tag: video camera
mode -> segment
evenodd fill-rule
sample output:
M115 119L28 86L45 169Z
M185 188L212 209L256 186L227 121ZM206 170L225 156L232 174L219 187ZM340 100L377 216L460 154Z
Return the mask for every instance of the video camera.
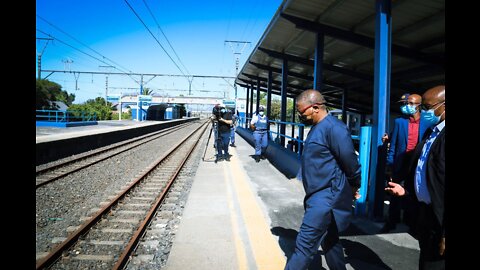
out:
M217 106L214 106L212 110L212 114L215 115L216 120L218 120L222 115L223 114L226 112L226 108L222 106L218 105L215 105Z

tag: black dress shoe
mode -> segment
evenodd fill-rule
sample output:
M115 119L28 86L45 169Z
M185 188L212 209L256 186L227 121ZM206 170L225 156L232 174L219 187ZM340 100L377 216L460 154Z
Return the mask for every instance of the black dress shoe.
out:
M228 156L224 159L227 161L230 161L230 156Z
M236 147L236 145L234 144L230 144L231 147Z
M258 163L260 161L260 157L259 156L255 156L255 161Z
M262 153L261 158L263 160L267 159L266 158Z

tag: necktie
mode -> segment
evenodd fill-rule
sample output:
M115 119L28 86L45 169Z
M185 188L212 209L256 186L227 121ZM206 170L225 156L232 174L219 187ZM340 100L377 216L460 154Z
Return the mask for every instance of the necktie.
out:
M428 155L430 148L436 137L439 133L438 127L435 127L432 132L425 144L422 150L421 156L418 161L415 176L415 189L418 200L429 204L431 201L426 182L426 163Z

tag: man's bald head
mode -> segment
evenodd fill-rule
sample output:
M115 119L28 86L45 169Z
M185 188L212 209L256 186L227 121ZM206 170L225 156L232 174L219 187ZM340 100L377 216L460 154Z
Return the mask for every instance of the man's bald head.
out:
M318 103L322 103L322 104L326 102L323 96L318 90L313 89L309 89L304 91L297 96L296 101L297 103L301 103L307 105Z
M421 104L422 100L422 97L420 95L416 94L411 94L410 96L409 94L408 101L410 103Z
M423 94L423 97L424 99L435 100L435 102L439 102L440 101L445 100L445 86L443 85L438 85L440 86L436 86L429 89Z

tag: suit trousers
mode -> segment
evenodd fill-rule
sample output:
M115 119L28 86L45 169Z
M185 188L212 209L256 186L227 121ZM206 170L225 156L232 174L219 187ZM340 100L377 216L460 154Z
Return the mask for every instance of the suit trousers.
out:
M411 201L403 197L394 196L390 196L390 202L387 222L394 225L403 221L407 225L411 223L411 213L408 211L411 211ZM401 167L392 177L392 181L398 184L403 184L407 178L408 168L413 154L413 150L408 152L404 154ZM403 217L402 219L401 210L404 210Z
M420 249L419 270L441 270L445 269L445 253L442 257L439 253L439 245L442 235L441 227L434 213L432 206L424 203L420 201L418 211L418 238Z
M304 223L302 223L301 227L296 239L296 247L294 252L291 256L286 265L284 270L302 270L307 269L312 261L321 263L321 260L314 259L315 256L319 256L318 251L319 246L321 246L325 259L330 270L338 270L336 269L346 270L346 261L343 252L343 248L339 240L338 230L332 213L331 216L331 222L326 230L318 229L310 226Z

